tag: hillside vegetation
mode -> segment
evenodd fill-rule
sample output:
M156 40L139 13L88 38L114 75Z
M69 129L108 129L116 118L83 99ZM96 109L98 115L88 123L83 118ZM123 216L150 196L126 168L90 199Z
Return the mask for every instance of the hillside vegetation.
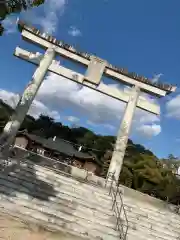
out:
M159 159L150 151L141 145L134 143L129 139L122 170L120 178L120 183L126 186L170 202L178 204L180 199L180 181L173 172L175 172L180 165L180 161L171 155L166 159ZM27 129L28 132L47 138L56 136L74 143L84 146L83 151L90 151L94 153L101 163L101 176L106 177L107 172L111 157L115 141L116 140L114 136L104 136L98 135L87 129L82 127L72 128L63 125L59 122L55 122L51 117L41 115L37 120L30 116L27 116L20 129ZM5 124L8 120L13 111L14 110L2 101L0 101L0 131L2 131Z

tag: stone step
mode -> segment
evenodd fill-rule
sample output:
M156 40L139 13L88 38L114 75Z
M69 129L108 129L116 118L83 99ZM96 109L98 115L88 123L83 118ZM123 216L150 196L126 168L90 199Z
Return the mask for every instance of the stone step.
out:
M164 238L151 235L147 234L145 230L143 233L142 233L136 230L134 230L130 228L129 227L128 234L128 235L126 240L164 240Z
M155 220L156 222L157 223L166 225L170 225L175 226L178 228L180 228L180 216L177 215L176 218L173 218L174 214L169 211L167 215L168 216L166 216L160 212L148 211L145 207L143 208L139 208L132 205L128 205L128 207L126 201L124 204L127 214L129 214L131 212L135 214L139 219L143 219L144 222L144 219L150 219L150 220L153 224ZM179 217L179 222L178 220Z
M89 193L94 194L93 198L91 199L93 200L95 205L99 204L100 202L100 206L105 205L106 210L108 208L111 212L112 206L112 198L109 194L107 189L102 188L94 186L95 185L92 186L86 183L82 183L77 180L71 179L73 178L68 178L62 175L57 174L55 173L51 170L46 169L40 166L38 166L32 167L34 166L28 164L28 168L26 163L24 163L23 167L21 164L20 173L17 174L21 176L21 178L25 176L30 177L33 173L33 177L36 174L38 178L43 180L51 184L59 186L60 183L63 188L62 183L64 183L64 186L68 186L72 188L73 186L73 191L77 191L79 195L84 195L85 199L88 193L89 196ZM19 171L18 167L15 171L19 172ZM13 173L14 172L10 173L13 174ZM91 188L91 193L90 191ZM98 199L101 198L100 200ZM118 202L118 197L117 200Z
M56 227L56 225L47 222L41 221L43 220L40 221L30 216L22 214L18 212L12 211L12 204L8 211L7 205L6 208L0 204L0 217L6 219L6 216L9 220L11 224L11 220L15 221L14 225L17 226L16 221L19 223L19 222L25 225L24 227L30 231L37 232L48 232L50 236L50 238L49 237L45 239L53 239L73 240L90 240L91 238L84 236L79 235L77 231L75 235L72 235L72 232L68 231L67 231L59 226L60 227ZM25 233L21 236L25 236L26 233ZM23 234L23 230L25 229L22 229L22 234ZM5 226L8 227L8 225Z
M179 237L179 228L175 227L172 225L164 224L162 221L160 224L158 220L156 220L152 221L151 219L147 218L140 218L135 214L132 213L132 214L127 213L128 217L128 221L132 226L133 229L137 227L135 226L139 226L146 227L148 229L152 229L156 230L157 228L158 232L160 228L163 232L168 232L169 235L173 235L177 236L178 235Z
M51 224L51 229L62 230L72 233L80 238L89 239L99 239L111 240L120 239L119 232L114 230L115 222L116 219L112 210L112 199L108 194L108 190L66 176L44 167L36 165L27 165L25 164L20 166L20 172L17 168L7 175L0 174L0 189L1 195L0 205L5 204L5 208L10 209L15 215L17 210L19 214L24 214L28 218L35 216L35 220L43 223L47 226ZM180 239L180 217L165 208L156 206L156 204L152 204L132 198L128 196L124 196L124 201L129 223L128 236L126 240L176 240ZM43 187L44 184L50 187Z
M150 231L152 235L153 231L157 235L165 237L162 239L178 239L176 238L180 236L180 233L179 228L173 225L174 224L170 225L169 226L167 222L160 221L159 218L154 218L153 220L148 217L147 216L138 214L134 212L131 212L127 211L128 223L129 227L133 229L137 229L139 232L140 230L138 229L143 229L142 231Z
M164 209L160 208L162 209L153 206L149 204L148 204L138 201L135 202L134 199L129 199L129 197L127 201L127 197L124 197L123 199L126 206L128 206L130 208L136 208L142 210L142 211L146 211L146 213L153 214L155 216L159 216L160 213L166 220L168 215L169 216L179 223L180 224L179 222L180 218L180 216L176 214L166 207L166 209L164 206Z
M108 205L112 205L112 197L108 195L108 191L106 189L103 194L98 192L96 192L96 188L95 187L90 191L87 186L89 185L87 184L82 184L79 182L75 183L77 184L72 183L68 183L68 181L66 181L66 179L55 177L50 173L46 173L41 171L36 171L35 174L36 174L36 178L45 182L47 182L55 187L59 187L57 186L64 187L74 189L74 193L75 191L79 194L86 197L88 193L89 194L92 194L94 198L94 200L99 200L99 197L102 205L103 203L107 206ZM22 178L24 177L28 178L30 177L34 177L34 173L30 172L31 170L27 171L21 171L21 173L19 174ZM13 174L8 174L11 175Z
M173 240L177 239L179 236L179 234L172 233L174 232L172 230L171 232L166 230L165 232L164 228L147 228L146 223L144 227L143 224L136 224L136 225L129 220L128 227L129 225L129 230L131 229L136 230L139 234L143 235L145 233L151 236L152 236L164 239L165 240L171 240L169 239Z
M87 193L91 192L91 193L95 194L95 196L102 198L102 201L111 201L113 197L109 196L109 190L104 188L98 188L98 192L97 189L97 187L93 186L88 185L90 184L85 183L81 184L83 183L76 181L74 185L72 181L68 182L69 178L63 177L65 176L58 175L58 177L54 176L50 172L40 171L34 172L34 169L32 170L28 168L26 171L22 169L21 172L22 174L20 175L23 175L23 171L26 176L30 176L33 172L33 177L35 173L37 174L39 178L42 177L43 177L43 180L47 179L49 182L50 183L55 185L56 184L58 185L64 183L67 185L72 186L75 188L77 188L82 191ZM102 191L99 191L100 190Z
M1 181L1 186L4 186L10 189L14 189L14 191L18 191L23 192L27 194L29 194L29 196L35 197L43 199L46 199L49 194L50 196L50 197L47 198L51 201L61 203L65 201L69 204L69 203L79 205L77 204L81 204L82 208L88 208L95 212L98 212L98 216L105 220L106 219L112 218L114 214L112 211L107 209L100 205L95 204L88 200L83 198L77 194L74 194L74 192L64 190L64 188L58 188L54 196L51 196L51 195L52 194L47 191L37 188L36 184L37 182L31 183L33 182L24 181L23 183L18 181L16 177L8 176L3 176L1 173L0 177Z
M65 212L69 214L73 214L75 216L88 219L89 220L97 222L97 225L100 221L100 225L102 225L110 228L114 228L116 221L116 217L107 214L99 211L98 210L93 208L89 208L88 206L84 206L80 204L78 200L74 201L70 201L65 198L56 198L52 199L55 201L44 201L34 198L30 197L27 193L22 192L18 192L18 186L12 188L8 185L6 183L6 186L0 186L0 192L9 196L15 197L20 199L20 201L22 200L30 202L32 204L41 204L42 206L46 205L45 206L53 209L57 211L61 211Z
M57 225L58 226L63 227L67 230L70 230L75 231L75 230L82 235L88 234L86 235L91 236L96 239L96 238L107 239L118 239L120 233L116 231L107 227L105 227L95 222L91 222L90 220L84 219L67 214L64 212L57 211L46 206L41 204L37 205L27 201L18 199L13 197L9 197L5 195L1 196L1 203L3 198L7 205L7 203L13 205L15 209L26 215L28 213L33 213L36 215L30 215L34 218L41 220L42 219L48 221Z
M70 177L69 178L67 177L56 173L51 170L48 170L40 166L34 165L36 166L31 166L31 165L27 167L21 167L20 171L21 175L25 174L25 172L27 177L29 172L30 176L31 174L35 175L37 174L39 178L42 176L44 181L47 177L47 180L51 181L52 184L64 183L67 185L74 186L76 189L78 184L78 189L83 191L87 193L91 192L95 194L97 196L102 198L102 201L110 200L111 202L111 196L109 196L108 191L107 189L85 183L83 183L77 180L75 180ZM19 171L18 167L14 172L19 172Z
M2 211L9 214L10 216L14 216L19 218L25 221L29 224L31 223L36 224L36 222L38 226L41 226L50 231L55 232L64 232L69 233L76 237L79 236L79 239L87 240L91 240L92 238L89 236L81 234L75 229L74 228L74 232L72 229L68 231L69 230L65 229L63 223L62 223L58 225L55 221L53 222L52 218L49 217L49 218L42 213L37 213L37 211L31 210L28 211L28 209L24 207L21 207L15 208L13 204L6 201L1 200L0 203L0 211Z
M60 188L56 187L53 188L54 193L45 189L41 189L38 185L37 181L31 182L33 181L29 178L25 178L21 176L12 176L0 174L0 177L1 185L16 189L26 193L30 195L31 197L31 195L46 199L48 195L49 200L57 201L55 200L58 199L65 199L68 201L74 201L79 202L84 206L88 207L94 210L99 211L101 215L104 215L104 213L109 216L113 216L113 213L111 209L112 207L112 201L111 201L109 209L106 205L101 205L101 201L95 200L90 199L89 197L87 202L87 194L82 196L75 192L74 192L72 188L66 188L63 184ZM21 181L23 178L23 182Z
M58 178L63 180L70 184L79 184L86 185L87 190L90 191L94 191L96 188L96 192L103 195L106 194L107 194L107 189L91 183L83 180L79 179L72 178L70 174L68 175L62 172L58 172L58 173L49 168L40 166L41 165L33 164L31 163L33 162L26 161L25 163L21 163L21 169L27 169L26 165L27 166L28 166L29 171L31 169L39 172L43 172L48 175L52 176L54 179Z
M60 199L65 199L68 201L72 201L70 202L76 201L80 202L82 205L101 212L104 213L105 211L106 215L112 216L113 214L111 210L106 209L105 210L103 205L93 203L89 197L87 202L87 198L82 198L77 194L71 191L66 191L62 188L58 188L58 192L53 189L53 193L48 189L41 189L34 181L34 183L26 181L22 182L18 181L16 177L0 175L0 178L1 186L5 186L15 190L23 192L29 194L32 198L35 197L42 199L54 201Z
M156 231L160 233L167 234L167 236L165 236L165 239L172 238L170 237L175 237L175 239L180 236L180 230L179 232L180 226L180 221L177 221L177 219L171 218L171 213L173 217L174 214L169 211L169 217L164 215L165 214L158 213L158 210L154 211L149 211L146 209L146 205L145 208L142 202L141 207L140 209L136 206L135 208L133 202L130 206L130 202L127 208L126 204L127 204L125 201L125 207L127 215L129 222L130 226L132 222L134 228L138 228L138 226L146 227L146 229L150 229L152 231ZM180 220L179 216L176 217Z

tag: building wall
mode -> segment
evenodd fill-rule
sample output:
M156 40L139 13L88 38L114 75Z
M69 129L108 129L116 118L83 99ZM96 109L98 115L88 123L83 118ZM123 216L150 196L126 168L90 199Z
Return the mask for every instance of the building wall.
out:
M26 148L28 144L28 139L24 137L16 137L15 142L15 146L22 147L22 148Z
M85 163L79 160L75 159L73 162L73 166L79 168L83 169L89 172L91 172L95 174L96 174L96 172L98 168L97 164L93 162L90 162L86 161Z
M42 155L46 155L46 152L44 148L38 144L32 144L30 140L30 143L27 138L23 136L18 136L20 137L16 137L15 143L15 147L16 146L26 149L29 145L30 147L31 145L30 150L36 152L38 154ZM81 169L85 169L86 171L91 172L95 174L98 168L97 164L93 162L90 162L86 161L86 162L75 159L73 161L73 166ZM47 157L53 158L53 152L52 154L50 150ZM62 156L60 156L55 158L55 159L58 160L60 159L62 162L63 158ZM65 162L67 162L66 160Z
M85 162L84 166L83 167L84 169L90 172L95 173L97 169L97 167L96 163L90 162Z
M75 159L74 161L73 159L73 166L78 168L82 168L83 167L83 163L80 161Z

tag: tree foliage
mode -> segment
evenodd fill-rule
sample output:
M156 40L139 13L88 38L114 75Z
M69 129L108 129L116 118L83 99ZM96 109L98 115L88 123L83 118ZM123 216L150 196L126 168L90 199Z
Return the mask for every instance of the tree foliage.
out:
M24 10L25 10L29 9L33 7L37 7L45 2L45 0L1 0L0 3L0 36L2 36L5 29L4 29L2 21L10 14L14 13L18 13Z
M176 172L180 165L179 159L171 155L166 159L158 159L152 152L141 145L135 144L129 138L127 149L125 155L124 162L120 176L120 183L126 186L134 189L173 203L178 204L180 200L180 181L174 173ZM38 135L47 138L56 136L74 143L83 146L83 151L91 151L98 158L101 163L101 176L106 178L106 176L111 159L114 146L116 140L114 136L104 136L98 135L83 127L78 127L74 128L62 125L60 122L56 122L50 117L41 115L37 120L30 116L26 116L20 130L26 129L30 133ZM0 101L0 130L1 132L13 111L11 108L2 101Z

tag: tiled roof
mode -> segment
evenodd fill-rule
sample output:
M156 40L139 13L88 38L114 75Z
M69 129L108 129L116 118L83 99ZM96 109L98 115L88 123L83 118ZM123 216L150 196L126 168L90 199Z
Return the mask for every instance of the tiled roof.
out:
M35 142L41 144L44 148L48 148L48 149L56 151L69 156L74 156L78 158L85 159L93 159L94 157L89 153L80 152L75 149L72 144L69 143L69 142L62 139L56 138L56 139L54 142L52 138L46 139L39 136L33 134L29 134L25 132L22 133L19 134L22 135L23 135Z
M40 30L37 29L33 27L31 27L25 24L24 22L20 21L18 23L18 27L21 32L24 29L32 33L49 42L53 43L53 44L78 55L85 59L90 60L91 54L90 54L86 52L82 52L78 50L76 50L73 46L58 40L56 38L44 33L41 33ZM108 68L115 71L116 72L124 75L136 80L140 82L142 82L155 87L166 91L167 93L168 94L172 92L175 87L175 86L168 84L157 82L159 83L154 83L149 79L143 76L141 76L133 72L129 72L127 69L114 66L111 64L107 64L106 68Z

